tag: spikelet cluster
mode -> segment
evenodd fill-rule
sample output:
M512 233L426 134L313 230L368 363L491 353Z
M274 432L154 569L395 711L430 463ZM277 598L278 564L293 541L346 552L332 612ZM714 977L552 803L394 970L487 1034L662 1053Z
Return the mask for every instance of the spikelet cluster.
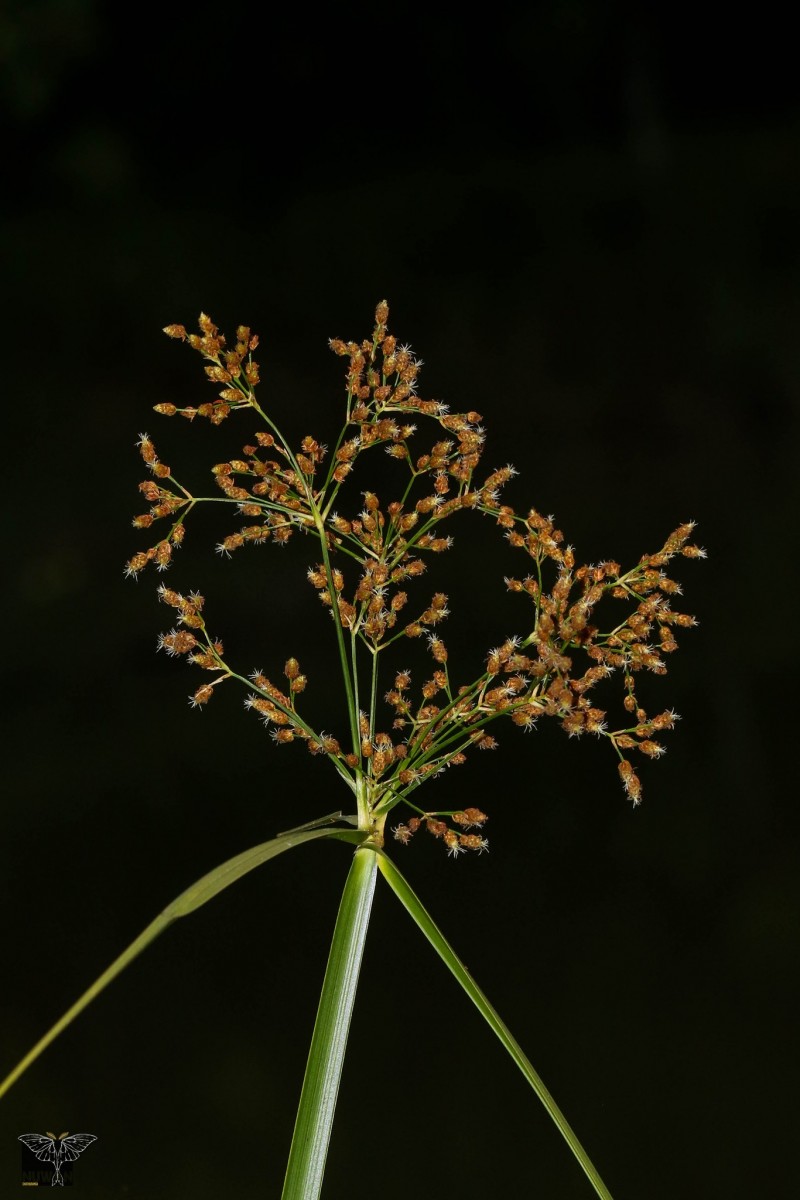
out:
M256 397L260 369L252 356L259 339L241 325L232 346L204 313L196 335L175 324L164 331L202 354L208 379L220 389L214 401L190 409L162 403L155 410L166 416L205 417L217 426L235 410L246 410L261 423L239 454L211 467L214 485L239 522L216 548L225 557L248 545L283 544L298 531L314 539L317 549L307 575L334 627L342 655L350 733L335 736L312 728L297 708L308 681L294 656L285 661L280 687L259 669L243 676L225 659L222 644L206 633L202 597L159 588L161 599L177 611L177 625L159 638L159 648L217 674L193 693L192 704L204 706L222 680L236 679L249 689L244 705L260 717L278 745L301 740L312 754L327 758L354 791L365 782L376 829L402 800L415 814L394 827L394 837L405 845L423 825L454 856L488 848L481 831L488 817L477 808L453 812L418 808L413 794L423 783L464 762L471 751L495 749L494 722L502 717L528 730L542 717L554 717L571 738L588 733L608 739L617 757L622 786L634 805L641 800L641 785L630 752L655 759L665 751L660 737L678 718L670 709L651 717L640 703L636 685L643 670L660 676L677 645L677 630L695 625L694 618L671 607L681 588L666 570L675 558L702 558L705 552L692 541L693 523L681 524L659 549L625 571L616 561L581 566L552 519L532 509L520 513L503 501L503 486L517 473L512 465L480 472L486 434L479 412L456 412L417 393L422 362L388 331L388 306L377 306L372 338L359 342L332 339L330 348L345 361L344 422L332 452L309 433L292 448ZM505 585L529 603L521 612L524 632L507 637L489 651L472 682L452 682L449 651L439 629L448 615L448 597L442 590L413 600L431 554L440 556L454 545L446 522L465 509L492 519L528 566ZM130 559L125 572L135 577L146 567L169 568L191 510L202 504L159 458L152 440L144 433L137 444L151 475L139 488L152 507L133 521L138 530L166 521L162 539ZM389 670L386 651L407 639L427 644L431 666L414 689L410 670L392 668L388 690L373 688L367 712L358 706L358 660ZM347 509L342 490L360 457L377 449L396 461L405 483L388 499L368 489ZM594 692L612 674L622 681L621 720L610 723ZM422 421L435 432L421 448L413 443ZM381 493L395 475L382 470Z

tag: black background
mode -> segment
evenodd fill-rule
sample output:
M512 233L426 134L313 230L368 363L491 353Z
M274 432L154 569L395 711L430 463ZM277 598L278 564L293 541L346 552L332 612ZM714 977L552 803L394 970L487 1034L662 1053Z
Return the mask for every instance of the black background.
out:
M618 1200L795 1195L798 828L792 751L795 742L799 99L793 41L764 5L740 19L716 8L561 1L467 11L167 7L153 20L134 8L78 0L16 1L3 15L5 341L4 414L5 557L2 1070L11 1066L169 899L223 858L346 802L333 774L298 747L276 749L231 690L198 714L184 700L200 679L152 650L171 617L155 600L155 575L124 582L121 565L148 539L130 528L142 472L133 443L144 428L180 477L197 481L253 435L246 416L214 430L165 421L150 406L209 398L197 358L159 332L206 309L225 330L248 322L262 335L263 401L294 440L309 431L330 442L342 406L341 367L325 340L369 336L375 302L389 298L392 330L424 358L421 393L485 414L488 466L516 464L509 500L554 514L583 559L634 560L692 517L710 560L681 566L687 608L701 619L647 699L683 714L664 762L644 766L645 804L632 813L605 745L568 742L559 729L499 730L501 748L435 783L441 803L479 802L490 814L491 855L450 862L430 837L391 852L537 1065ZM84 1196L279 1195L326 950L350 852L320 842L276 860L167 933L36 1064L0 1106L0 1193L15 1193L20 1132L91 1131L100 1139L74 1171ZM329 1197L588 1197L590 1189L532 1093L388 891L378 888L324 1189ZM211 548L225 528L197 520L168 582L205 592L213 627L241 666L275 672L293 651L309 675L308 710L342 726L330 632L302 575L315 554L309 542L217 560ZM447 636L456 673L471 679L489 648L529 616L501 579L522 568L489 522L474 521L419 589L452 594Z

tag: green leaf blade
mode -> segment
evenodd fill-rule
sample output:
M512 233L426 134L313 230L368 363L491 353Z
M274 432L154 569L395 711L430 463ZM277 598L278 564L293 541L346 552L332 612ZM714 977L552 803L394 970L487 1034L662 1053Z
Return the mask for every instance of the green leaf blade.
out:
M159 914L131 944L110 965L36 1044L0 1084L0 1099L42 1053L113 980L167 928L176 920L193 912L248 873L277 855L304 843L321 838L336 838L340 831L348 841L358 836L355 830L338 831L329 827L289 832L254 847L224 862L191 885Z
M504 1046L541 1101L575 1156L601 1200L612 1200L611 1195L565 1117L520 1046L431 917L399 870L383 851L376 851L380 871L395 894Z

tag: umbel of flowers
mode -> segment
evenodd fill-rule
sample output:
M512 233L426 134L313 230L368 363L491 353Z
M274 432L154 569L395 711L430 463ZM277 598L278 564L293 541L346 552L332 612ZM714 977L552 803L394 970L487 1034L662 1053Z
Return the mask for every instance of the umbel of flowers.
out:
M221 684L233 679L246 688L245 706L260 717L278 745L302 741L312 755L327 759L356 796L360 826L381 842L388 813L403 803L407 814L392 832L404 844L423 826L454 855L488 848L482 832L487 816L480 809L436 810L420 806L417 791L427 779L465 761L470 751L495 749L495 724L501 717L530 730L542 716L555 718L570 737L592 734L610 743L627 797L638 805L642 792L635 757L657 758L664 753L661 737L678 719L671 709L650 716L636 694L641 672L665 675L678 630L695 625L695 618L671 607L681 588L668 571L675 558L705 557L692 540L693 522L680 524L659 549L625 570L615 560L581 566L553 520L532 508L522 513L501 501L502 486L516 473L512 466L481 472L485 432L479 412L451 412L445 404L418 395L419 359L387 331L388 305L378 304L371 338L360 342L330 341L331 350L345 361L344 420L332 450L309 434L294 449L255 395L260 375L254 355L259 339L244 325L230 344L209 317L201 313L198 334L172 324L164 332L200 353L216 397L191 408L159 403L157 413L220 424L236 410L259 422L238 456L212 466L215 495L195 496L161 460L150 436L142 434L137 445L151 475L139 487L150 507L132 522L141 530L163 523L163 537L130 559L125 572L135 577L150 564L164 572L183 541L190 512L201 503L230 505L237 526L216 547L222 555L304 534L318 546L307 576L333 624L341 661L345 710L330 714L331 733L312 727L300 710L308 679L294 656L284 663L279 683L259 669L243 675L207 628L203 596L160 586L158 595L175 613L175 626L159 637L159 647L209 673L190 701L205 706ZM429 555L441 555L454 544L445 523L463 509L495 520L521 564L504 582L527 606L519 619L528 633L507 637L487 652L478 675L467 683L454 676L440 626L449 613L447 594L415 598ZM348 479L361 455L378 451L397 461L396 484L388 499L369 489L348 505ZM410 671L391 661L409 639L428 643L430 670L415 688ZM611 721L595 698L595 688L613 674L622 684L621 716ZM415 444L421 424L434 430L422 447ZM385 469L374 471L383 491L388 476Z

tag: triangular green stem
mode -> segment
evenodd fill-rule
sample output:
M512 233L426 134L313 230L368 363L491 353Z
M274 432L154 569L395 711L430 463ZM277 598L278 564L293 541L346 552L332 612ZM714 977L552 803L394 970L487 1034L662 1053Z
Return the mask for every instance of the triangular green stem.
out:
M306 1068L281 1200L316 1200L320 1193L347 1041L374 892L377 864L376 855L360 847L355 853L345 886L335 926Z

